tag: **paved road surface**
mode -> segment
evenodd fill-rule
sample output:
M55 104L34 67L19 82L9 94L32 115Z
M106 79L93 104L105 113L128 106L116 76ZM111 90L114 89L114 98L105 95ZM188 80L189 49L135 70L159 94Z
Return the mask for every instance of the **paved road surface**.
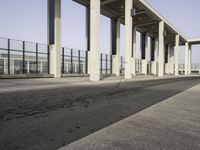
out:
M92 85L83 86L64 87L52 89L42 89L33 91L2 93L0 95L0 149L5 150L12 150L16 149L25 150L54 150L70 143L96 131L116 122L131 115L166 99L200 83L200 78L196 77L190 77L188 78L171 79L152 81L128 82L104 84Z
M198 85L165 100L139 112L133 115L98 131L72 143L58 150L119 150L200 150L200 97L200 83Z

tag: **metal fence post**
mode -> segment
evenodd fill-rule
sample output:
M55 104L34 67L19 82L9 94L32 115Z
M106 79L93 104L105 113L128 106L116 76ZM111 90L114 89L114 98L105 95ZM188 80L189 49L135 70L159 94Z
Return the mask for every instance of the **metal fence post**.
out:
M107 60L108 62L107 57L107 53L106 55L106 75L107 73L107 69L108 71L107 64Z
M101 62L100 71L102 75L103 72L103 63L102 65L103 54L101 54L100 64Z
M88 74L88 51L86 51L85 54L85 73Z
M136 74L138 73L138 67L137 60L136 58L135 62Z
M38 68L38 43L36 43L36 73L38 74L39 73ZM42 65L42 64L41 63L41 65Z
M8 61L8 75L10 75L10 39L8 39L8 59L7 57Z
M113 63L112 65L113 58L112 60L112 55L110 55L110 74L114 73L112 71L112 69L113 65L112 67Z
M65 48L63 46L62 51L62 74L66 73L64 71L65 66L63 65L65 65L64 60L64 56L65 58L64 54Z
M50 74L50 45L48 45L47 48L47 73Z
M22 63L22 73L25 74L25 41L23 41L23 56L22 60L23 58Z
M73 73L73 49L71 49L71 73Z
M123 62L123 57L121 55L121 62L120 73L122 74Z
M78 64L79 68L79 75L81 72L81 64L80 53L80 49L78 52L78 62L79 66Z

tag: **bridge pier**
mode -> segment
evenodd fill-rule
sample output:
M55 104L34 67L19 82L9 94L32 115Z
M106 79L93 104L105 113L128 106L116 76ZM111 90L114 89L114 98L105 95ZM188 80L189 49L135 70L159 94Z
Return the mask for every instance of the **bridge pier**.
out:
M55 78L61 78L61 0L48 0L48 39L50 58L50 74L53 74Z

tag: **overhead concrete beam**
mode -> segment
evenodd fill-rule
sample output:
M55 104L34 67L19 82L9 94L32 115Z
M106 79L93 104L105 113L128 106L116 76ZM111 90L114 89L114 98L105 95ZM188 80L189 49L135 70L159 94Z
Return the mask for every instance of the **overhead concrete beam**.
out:
M200 44L200 39L189 39L188 41L190 45Z
M101 5L105 5L116 1L118 0L103 0L105 1L101 2Z
M172 25L156 11L147 1L143 0L136 0L138 1L134 1L135 5L136 6L138 10L136 10L136 15L139 14L148 14L148 15L152 20L156 20L163 21L165 22L165 26L169 28L171 33L178 34L180 35L180 40L183 44L183 42L187 42L187 38ZM110 18L117 17L123 17L123 14L119 14L119 12L112 8L112 6L105 5L116 1L118 0L104 0L106 1L102 1L102 8L101 10L102 14L106 15L108 17L112 17ZM84 5L88 5L89 0L72 0ZM124 24L124 21L123 22Z
M139 1L143 6L143 8L144 6L147 11L148 9L148 12L153 14L157 18L160 20L164 21L166 26L170 27L171 31L172 29L176 34L180 34L179 35L183 40L187 41L187 38L179 31L170 23L156 11L146 0L139 0Z
M141 24L137 24L134 26L139 27L146 26L156 24L157 24L161 21L150 21L152 22L148 22Z
M118 18L119 14L118 12L114 10L110 10L107 6L103 5L105 6L101 6L105 9L101 10L102 13L106 13L112 15L113 13L115 17L116 15Z
M138 10L140 11L136 11L136 15L138 15L146 13L146 10Z
M131 12L131 16L134 17L141 14L145 14L146 12L146 10L140 10L135 12L135 16L133 12L135 9L132 9ZM124 17L124 15L122 15L119 17Z

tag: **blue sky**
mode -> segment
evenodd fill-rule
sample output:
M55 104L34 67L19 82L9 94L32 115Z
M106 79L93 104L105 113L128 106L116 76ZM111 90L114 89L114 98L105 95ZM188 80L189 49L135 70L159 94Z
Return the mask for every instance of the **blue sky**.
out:
M47 17L47 5L46 7L47 0L0 0L0 16L1 20L0 25L0 37L4 37L23 40L44 43L46 43L47 39ZM188 38L200 38L200 17L198 8L200 5L200 0L148 0L149 3L163 16ZM85 49L85 9L84 7L69 0L62 0L62 46L67 47L79 49ZM110 47L110 20L102 15L101 18L101 51L104 52L109 53ZM193 46L193 54L192 58L194 63L200 63L200 46ZM121 26L121 52L123 56L124 42L124 28L125 27ZM184 47L181 47L180 61L183 62L184 54ZM139 58L139 33L137 33L137 55Z

